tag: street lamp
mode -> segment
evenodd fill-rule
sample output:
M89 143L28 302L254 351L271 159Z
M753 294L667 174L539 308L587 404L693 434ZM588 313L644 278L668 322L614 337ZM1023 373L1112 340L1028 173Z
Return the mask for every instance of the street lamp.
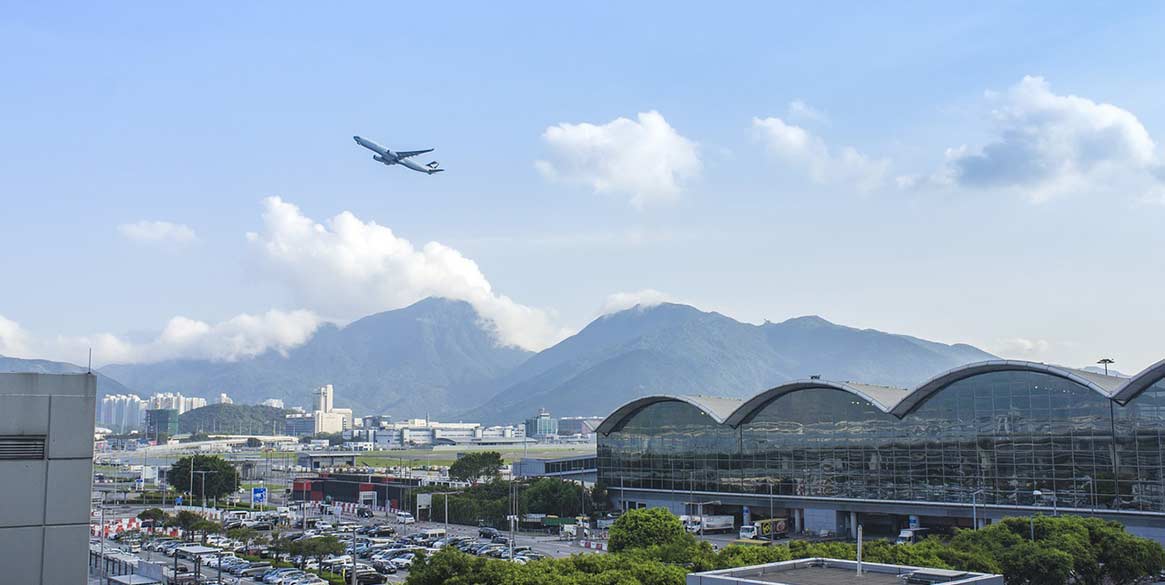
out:
M701 538L704 536L705 520L703 509L705 505L721 505L721 500L711 500L702 502L696 503L698 510L700 520L699 529L699 534Z
M983 494L984 490L980 488L975 490L971 493L972 499L973 527L973 529L979 529L977 514L977 496Z
M449 535L449 527L448 504L448 496L458 494L461 492L436 492L431 495L442 495L444 503L444 521L446 536L447 538Z
M1115 360L1108 358L1102 358L1096 362L1104 367L1104 373L1107 377L1108 373L1108 365L1115 363Z
M1035 539L1034 526L1034 521L1035 513L1033 509L1033 513L1029 515L1030 538L1033 543ZM1043 495L1041 491L1037 489L1032 491L1033 499L1033 503L1038 501Z
M198 471L193 471L192 474L198 474L201 476L202 488L202 508L205 509L206 507L205 479L206 474L217 473L216 471L210 470L202 470Z

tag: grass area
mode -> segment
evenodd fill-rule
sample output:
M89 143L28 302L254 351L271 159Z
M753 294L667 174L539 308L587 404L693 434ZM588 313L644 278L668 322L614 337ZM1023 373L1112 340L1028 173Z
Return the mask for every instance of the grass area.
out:
M458 451L452 450L410 449L409 450L371 451L357 456L357 466L390 467L403 465L407 467L440 466L449 466L456 460ZM520 446L473 449L473 451L498 451L506 463L511 463L524 457L539 458L556 458L595 454L594 445L574 445L565 447L532 447L527 450Z

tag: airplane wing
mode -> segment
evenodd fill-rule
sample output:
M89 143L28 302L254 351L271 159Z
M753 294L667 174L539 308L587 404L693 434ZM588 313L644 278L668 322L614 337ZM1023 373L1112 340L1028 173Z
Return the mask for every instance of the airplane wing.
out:
M408 151L404 151L396 152L398 159L402 159L411 157L431 152L435 149L428 149L426 150Z

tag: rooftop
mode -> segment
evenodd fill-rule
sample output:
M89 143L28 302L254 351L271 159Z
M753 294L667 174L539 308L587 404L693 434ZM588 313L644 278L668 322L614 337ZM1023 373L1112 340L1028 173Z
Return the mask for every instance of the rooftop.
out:
M924 584L1003 585L1003 576L970 572L874 563L863 563L861 576L857 575L857 565L856 561L818 558L812 558L689 574L686 585L735 585L758 584L805 585L902 585L912 583Z

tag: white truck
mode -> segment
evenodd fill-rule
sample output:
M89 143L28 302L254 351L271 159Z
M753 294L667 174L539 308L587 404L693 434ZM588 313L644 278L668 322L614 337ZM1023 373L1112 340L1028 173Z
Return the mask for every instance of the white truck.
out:
M908 528L906 529L901 529L895 541L895 544L913 544L925 539L929 532L929 529L925 528Z
M729 515L706 515L702 516L689 516L685 528L691 533L702 533L731 532L735 527L735 521L733 516Z
M739 535L739 539L760 540L767 540L783 538L787 536L788 528L788 523L787 518L773 518L755 521L750 524L744 525L740 528Z

